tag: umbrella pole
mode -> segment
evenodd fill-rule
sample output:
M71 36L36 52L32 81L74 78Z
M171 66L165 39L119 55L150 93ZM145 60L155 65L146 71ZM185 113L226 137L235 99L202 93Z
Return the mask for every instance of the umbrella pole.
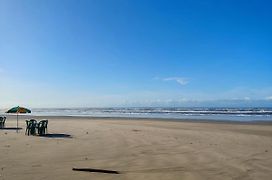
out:
M16 131L18 134L18 112L17 115L17 126Z

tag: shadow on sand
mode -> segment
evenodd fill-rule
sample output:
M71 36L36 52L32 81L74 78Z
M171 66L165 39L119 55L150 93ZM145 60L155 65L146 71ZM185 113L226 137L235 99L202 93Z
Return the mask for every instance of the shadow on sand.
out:
M50 134L40 135L40 137L51 138L71 138L73 137L69 134L59 134L53 133L55 134Z
M0 128L0 130L22 130L22 128L12 127L2 127L4 128Z

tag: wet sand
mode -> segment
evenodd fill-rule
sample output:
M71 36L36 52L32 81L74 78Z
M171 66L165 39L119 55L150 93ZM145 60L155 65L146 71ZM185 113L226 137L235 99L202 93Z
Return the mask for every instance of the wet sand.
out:
M0 129L0 180L18 180L41 179L48 180L101 179L131 179L135 180L144 179L155 180L159 179L168 180L172 179L195 180L242 179L270 180L272 176L272 125L267 123L256 124L215 122L185 122L153 120L143 119L139 120L135 119L101 118L52 117L46 117L49 121L48 137L25 136L25 116L20 118L19 126L24 128L17 133L12 128L16 126L15 116L8 117L6 125L7 129ZM72 168L90 168L117 171L121 174L112 174L96 172L85 172L73 171ZM34 117L40 119L45 117Z

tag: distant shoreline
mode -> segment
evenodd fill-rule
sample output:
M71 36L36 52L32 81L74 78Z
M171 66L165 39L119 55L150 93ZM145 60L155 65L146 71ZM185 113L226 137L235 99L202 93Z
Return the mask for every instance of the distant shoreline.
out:
M182 119L172 118L159 118L147 117L149 118L143 117L103 117L87 116L83 116L61 115L63 116L55 115L30 115L22 114L24 115L19 115L19 119L28 119L32 118L43 119L51 119L58 120L56 119L74 120L75 118L79 120L121 120L128 121L132 120L147 121L159 121L180 122L187 123L185 122L192 123L206 123L225 124L244 124L251 125L249 124L255 125L259 125L257 124L264 125L272 125L272 120L270 121L264 121L260 120L256 121L246 121L228 120L224 120L204 119L186 119L180 118ZM17 116L12 114L7 115L5 114L6 117L12 117Z
M272 108L263 108L259 107L249 108L229 108L225 107L221 108L199 107L190 108L176 107L145 107L147 108L139 107L130 107L126 108L39 108L33 108L31 115L36 116L48 116L69 117L96 118L101 118L142 119L158 119L170 121L210 121L215 122L213 121L225 122L223 121L232 122L272 122ZM3 108L0 112L5 115Z

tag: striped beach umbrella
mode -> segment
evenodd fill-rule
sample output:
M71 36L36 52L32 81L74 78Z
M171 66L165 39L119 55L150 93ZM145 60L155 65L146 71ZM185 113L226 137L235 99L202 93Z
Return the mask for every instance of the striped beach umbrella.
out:
M23 114L30 113L31 113L31 110L28 109L23 107L17 106L18 107L14 107L10 109L7 111L6 112L6 113L10 113L17 114L17 133L18 131L18 114L23 113Z

